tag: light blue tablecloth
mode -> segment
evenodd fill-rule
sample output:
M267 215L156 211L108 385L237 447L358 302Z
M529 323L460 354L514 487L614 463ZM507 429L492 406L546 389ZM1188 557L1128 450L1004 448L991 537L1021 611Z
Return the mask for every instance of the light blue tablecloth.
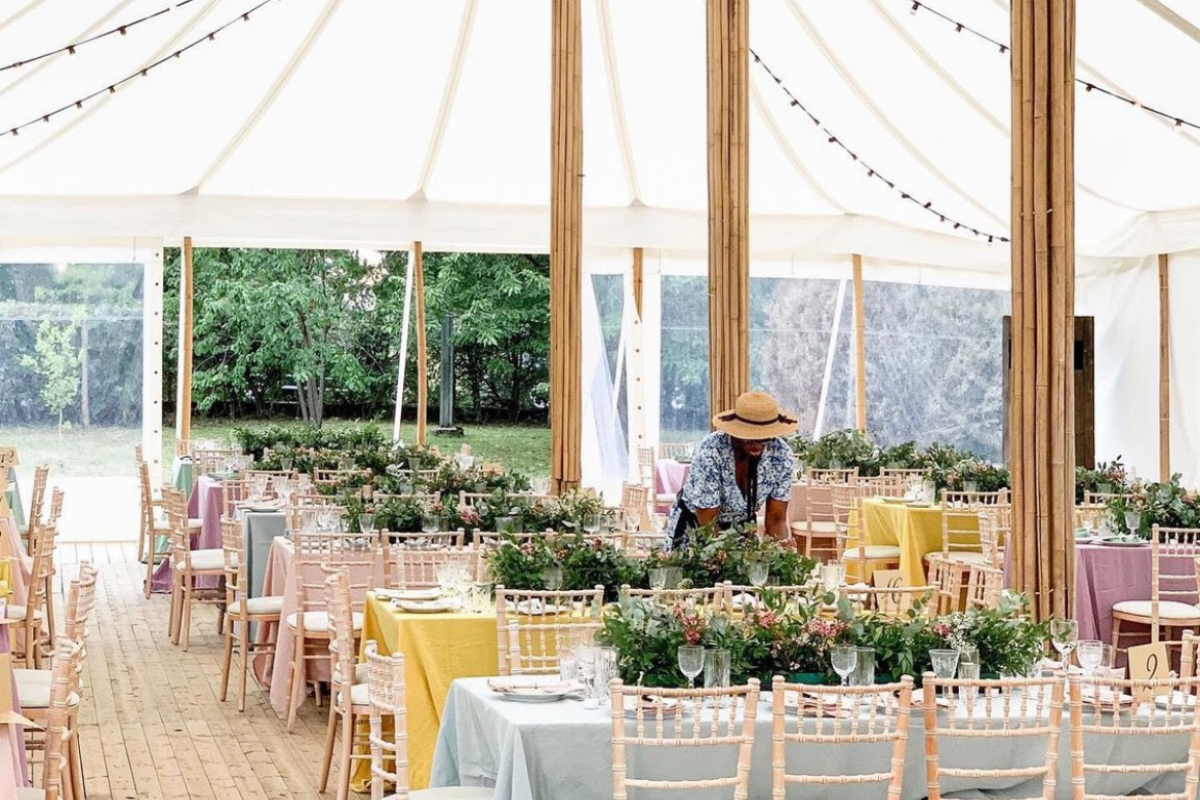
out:
M193 466L190 457L178 457L173 461L170 484L175 488L184 491L186 496L190 498L193 488L194 483L193 478Z
M494 800L606 800L611 797L611 719L608 707L587 711L581 702L566 701L550 704L524 704L505 701L488 689L486 677L456 680L445 703L430 786L495 785ZM730 747L680 748L630 748L627 774L670 779L733 775L737 757ZM939 741L943 766L966 766L995 769L1038 764L1044 759L1045 738ZM858 774L870 771L887 771L891 743L878 745L790 745L789 756L797 771L830 774ZM1092 763L1163 763L1187 758L1186 736L1123 737L1118 753L1113 737L1084 741ZM771 710L766 704L759 705L751 769L750 798L771 798ZM910 720L901 800L918 800L927 796L922 714L915 713ZM1027 782L1021 784L943 779L943 790L959 797L1002 798L1038 796L1040 784ZM791 787L787 796L815 800L877 800L887 792L883 784ZM1182 775L1169 790L1170 780L1113 774L1101 781L1089 776L1088 792L1126 796L1149 785L1155 791L1183 791ZM1072 793L1068 719L1063 714L1056 799L1070 800ZM688 799L731 796L728 788L722 793L686 792ZM639 755L653 749L653 775L646 775L649 767ZM1103 756L1096 745L1108 745L1109 757Z
M24 510L19 486L16 480L15 470L10 469L8 475L9 481L5 491L5 499L13 515L14 521L19 531L24 531L27 525L26 515Z

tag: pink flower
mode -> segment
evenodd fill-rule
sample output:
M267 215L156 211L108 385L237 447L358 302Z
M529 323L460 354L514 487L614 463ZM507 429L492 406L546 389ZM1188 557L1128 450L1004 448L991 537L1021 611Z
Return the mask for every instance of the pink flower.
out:
M934 633L941 638L948 638L952 631L951 627L946 622L938 622L934 624L933 629Z
M777 622L777 618L773 611L763 611L756 614L756 622L762 627L769 627L773 625Z
M821 618L816 618L808 621L805 628L806 632L814 636L827 639L833 639L840 635L846 628L846 624L837 620Z

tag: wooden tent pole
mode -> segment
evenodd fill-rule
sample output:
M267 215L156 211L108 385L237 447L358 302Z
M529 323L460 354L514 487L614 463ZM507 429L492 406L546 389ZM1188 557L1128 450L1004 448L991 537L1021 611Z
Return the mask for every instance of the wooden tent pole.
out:
M637 316L640 319L642 315L643 301L644 250L640 247L633 248L632 279L633 298Z
M416 317L417 369L417 394L416 441L419 446L424 446L427 442L427 384L428 372L426 334L424 270L423 263L423 247L421 242L415 240L412 245L412 251Z
M1075 0L1015 0L1011 3L1012 53L1012 297L1010 459L1013 482L1013 587L1032 596L1034 617L1071 616L1074 569L1073 509L1074 493L1073 333L1074 321L1074 78Z
M853 261L854 321L855 341L856 407L856 426L858 431L865 433L867 428L867 404L864 330L865 326L864 311L862 265L861 255L855 253L852 257Z
M1171 476L1170 437L1170 355L1169 260L1167 254L1160 254L1158 258L1160 293L1160 348L1159 415L1160 481L1168 481Z
M748 197L749 79L749 0L707 0L708 214L710 408L712 415L734 406L737 396L749 388L749 201Z
M179 299L180 304L179 355L176 406L176 431L178 440L186 440L191 438L191 405L193 376L194 316L193 312L194 290L193 268L194 264L192 237L184 237L181 264Z
M583 146L581 0L554 0L552 6L551 165L550 302L550 358L551 488L556 494L579 486L582 474L582 210Z

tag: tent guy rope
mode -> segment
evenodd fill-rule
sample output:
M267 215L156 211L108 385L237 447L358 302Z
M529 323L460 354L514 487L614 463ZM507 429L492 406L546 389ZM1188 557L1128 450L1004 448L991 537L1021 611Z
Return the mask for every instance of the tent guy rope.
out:
M52 118L68 111L73 108L82 109L84 103L108 93L113 94L122 86L140 77L146 77L149 73L207 41L215 41L217 35L240 21L249 23L251 14L278 0L261 0L261 1L227 22L152 63L129 74L124 77L74 101L45 114L33 118L26 122L7 129L7 135L18 136L20 131L41 122L48 123Z

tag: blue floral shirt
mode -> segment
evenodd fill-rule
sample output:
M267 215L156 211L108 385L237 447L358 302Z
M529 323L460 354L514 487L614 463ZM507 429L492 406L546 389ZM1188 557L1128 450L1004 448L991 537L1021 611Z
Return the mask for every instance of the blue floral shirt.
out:
M747 500L737 483L733 444L729 434L719 431L710 434L695 448L687 479L669 516L666 531L668 547L677 527L683 503L694 512L699 509L719 508L719 520L722 525L734 525L745 521L748 517ZM769 497L785 503L790 500L795 464L794 456L789 446L781 438L768 439L757 467L757 514Z

